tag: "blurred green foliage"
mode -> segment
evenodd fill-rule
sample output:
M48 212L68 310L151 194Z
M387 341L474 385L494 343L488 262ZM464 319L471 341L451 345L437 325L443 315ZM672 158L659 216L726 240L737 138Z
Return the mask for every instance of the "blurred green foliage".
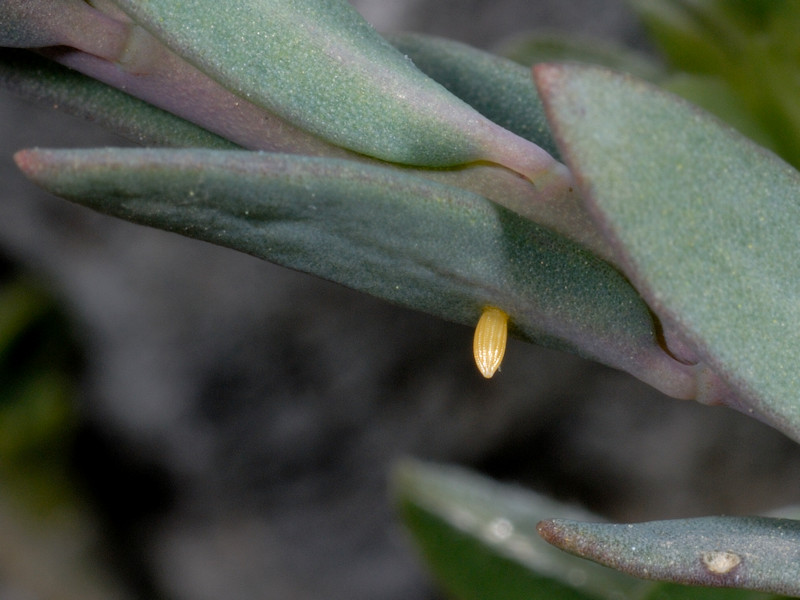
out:
M35 513L46 514L60 505L73 502L75 491L69 472L69 448L75 432L76 419L73 401L80 355L56 300L29 278L8 267L0 268L0 475L5 493Z
M735 127L746 136L777 153L796 167L800 167L800 66L800 3L790 0L629 0L629 4L640 17L663 60L607 41L577 38L568 34L537 33L518 37L499 48L501 53L522 64L566 60L606 66L654 82L704 108Z
M653 39L675 72L662 84L723 118L729 119L746 134L775 151L796 167L800 166L800 26L800 3L789 0L629 0L650 32Z
M459 467L406 460L398 466L394 474L394 495L398 510L432 573L452 598L460 600L517 600L536 599L559 600L779 600L780 596L738 589L706 588L642 580L556 550L539 537L536 530L537 522L546 516L560 515L601 522L601 518L508 483L501 483Z

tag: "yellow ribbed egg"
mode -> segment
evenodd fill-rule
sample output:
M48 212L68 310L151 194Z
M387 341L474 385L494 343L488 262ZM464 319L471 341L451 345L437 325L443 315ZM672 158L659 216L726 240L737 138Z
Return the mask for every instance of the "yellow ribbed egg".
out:
M509 316L503 311L494 307L486 307L483 312L476 327L473 344L474 359L479 370L484 377L491 378L499 368L504 356L507 341L508 321Z

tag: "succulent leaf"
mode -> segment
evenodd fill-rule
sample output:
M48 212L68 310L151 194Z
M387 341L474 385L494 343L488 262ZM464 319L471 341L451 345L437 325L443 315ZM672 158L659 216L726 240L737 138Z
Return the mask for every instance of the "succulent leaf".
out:
M114 0L131 18L188 62L238 96L335 145L379 159L397 163L431 167L453 166L480 161L497 162L532 179L543 171L558 171L558 178L566 181L567 173L547 152L490 121L424 74L369 26L345 0L244 0L234 7L214 0L197 0L179 5L168 0Z
M0 85L28 99L60 108L76 116L92 120L138 143L162 146L202 147L224 149L234 149L236 145L193 124L134 97L28 51L2 48L0 52Z
M416 67L491 120L506 129L536 144L558 160L558 150L547 123L543 106L531 77L530 69L512 61L453 40L426 35L405 33L385 36L389 42L413 61Z
M405 33L386 36L389 42L410 58L419 69L494 122L522 137L537 144L557 159L558 151L546 120L543 107L528 69L511 61L455 41L426 35ZM547 190L544 186L531 183L489 165L476 165L468 169L419 172L422 176L474 191L583 245L606 260L613 260L611 249L595 227L576 192L568 187L557 190Z
M619 600L778 600L780 596L745 589L699 588L684 584L649 581L579 559L548 545L536 532L572 534L577 527L598 528L598 532L625 530L629 526L601 524L599 518L573 506L565 505L514 485L495 481L460 467L405 460L396 467L393 478L393 497L405 525L443 588L460 600L525 600L531 598ZM700 551L699 556L718 570L735 561L724 552ZM726 536L725 528L728 523L736 529L744 519L718 520L719 532ZM708 533L707 518L683 522L700 525ZM604 542L603 533L593 534L592 541ZM791 581L791 569L778 575ZM632 533L628 536L640 544L641 531L637 537ZM584 526L573 519L595 522ZM652 537L647 542L657 547L658 541ZM782 557L777 565L787 566ZM603 549L599 546L593 549L602 554ZM549 519L538 524L544 515Z
M496 599L521 600L528 598L555 598L563 600L624 600L642 597L653 585L574 558L547 544L537 533L536 524L544 517L558 515L565 518L593 518L588 513L556 502L524 489L499 483L459 467L405 460L396 467L393 478L393 496L404 522L443 586L457 598L464 600Z
M591 211L618 252L622 268L664 324L666 339L688 342L689 353L674 345L673 350L687 359L705 361L737 394L721 400L769 423L796 439L800 439L800 334L795 324L800 320L800 203L800 174L783 161L685 101L641 81L602 69L575 65L539 65L536 76L556 137Z
M400 171L348 161L233 151L108 149L76 151L25 150L15 157L22 170L44 188L102 212L237 249L268 260L317 275L392 301L474 327L485 305L499 306L511 316L511 333L524 339L576 352L630 372L676 395L685 394L690 374L660 348L650 312L637 293L614 268L568 240L466 190L439 184Z
M800 563L800 521L760 517L705 517L692 519L629 524L588 523L561 519L546 520L539 524L539 531L547 541L569 552L638 577L684 584L718 587L733 587L792 596L800 595L800 579L797 574Z
M138 26L132 26L128 47L132 49L123 56L107 58L57 47L39 50L41 54L65 66L127 93L155 106L187 120L240 146L252 149L289 152L312 155L348 156L352 154L304 131L262 108L232 93L172 52Z
M87 52L103 56L120 53L127 34L126 25L107 16L82 0L61 0L57 2L50 0L4 0L0 5L0 47L35 48L61 45L75 47Z

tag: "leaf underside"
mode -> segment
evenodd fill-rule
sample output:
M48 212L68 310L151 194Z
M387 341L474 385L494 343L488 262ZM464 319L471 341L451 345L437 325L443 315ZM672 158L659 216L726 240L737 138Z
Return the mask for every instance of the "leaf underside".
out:
M800 440L799 374L800 334L792 327L800 313L800 249L798 243L800 180L796 171L692 107L641 82L600 69L567 65L538 67L537 81L553 130L546 124L538 97L524 69L455 43L421 36L396 36L390 40L425 72L488 118L567 161L595 218L615 248L625 275L569 240L474 193L396 169L339 160L230 151L183 150L24 151L17 158L27 175L54 193L111 215L222 245L331 280L400 304L472 326L487 305L500 307L511 315L512 333L526 340L571 351L649 379L651 371L669 371L677 365L660 348L650 306L667 329L667 338L682 340L748 401L737 405ZM671 597L667 588L630 580L599 567L575 564L541 543L535 531L538 519L566 513L536 496L499 488L468 474L407 463L397 477L397 496L405 518L452 591L461 598L522 598L544 593L564 599ZM800 595L800 522L782 519L717 517L620 526L547 519L537 529L552 544L633 575L673 582ZM70 105L76 113L97 118L137 140L152 144L232 148L234 144L117 91L21 51L0 51L0 83L29 96ZM439 148L422 164L449 164L477 157L470 137L457 127L448 135L465 147L455 159ZM480 180L478 168L430 173L443 181ZM369 104L376 123L396 111ZM385 155L407 161L405 143ZM374 132L360 135L356 148L370 147Z
M16 159L25 173L48 190L105 213L232 248L340 283L399 304L474 326L486 305L498 306L511 315L511 332L519 337L553 347L571 350L645 377L665 364L668 370L674 362L658 347L651 315L637 293L614 268L568 240L473 193L386 168L364 165L349 161L235 151L110 149L74 151L24 150Z

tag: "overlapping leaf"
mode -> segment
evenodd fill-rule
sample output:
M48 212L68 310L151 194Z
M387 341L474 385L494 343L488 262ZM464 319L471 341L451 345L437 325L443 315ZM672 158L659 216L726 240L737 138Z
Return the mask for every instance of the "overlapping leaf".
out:
M648 84L598 68L567 66L539 66L536 77L558 141L585 197L611 242L617 246L624 270L665 325L667 340L676 342L672 348L686 360L706 362L736 393L719 399L768 422L793 437L800 440L800 332L795 325L800 319L800 177L792 167L691 105Z
M51 104L80 117L90 119L110 129L142 144L230 149L238 147L231 142L193 124L95 80L26 51L2 48L0 52L0 85L36 102Z
M394 479L394 497L408 529L440 582L454 597L462 600L547 598L551 599L670 600L765 600L771 596L741 589L701 589L684 585L644 581L573 557L546 544L536 531L546 532L548 540L581 555L588 555L616 568L623 562L635 576L654 578L657 571L673 581L715 583L709 579L691 580L678 570L678 564L696 571L707 563L720 570L736 561L727 554L741 553L738 569L741 586L792 594L797 588L797 522L761 519L706 519L627 526L602 523L597 517L514 486L500 483L458 467L406 461L397 468ZM756 558L761 551L761 558L774 559L770 585L757 574ZM727 581L738 584L731 569ZM579 519L593 523L579 523L565 519Z
M650 313L638 295L614 268L571 242L475 194L390 169L337 160L231 151L110 149L90 151L23 151L16 158L25 173L45 188L103 212L233 248L350 286L368 293L459 322L475 324L484 306L498 306L511 315L512 331L524 339L569 349L631 372L656 385L683 385L687 377L683 367L661 350Z
M4 32L3 44L72 44L84 53L46 52L68 64L83 65L121 88L135 78L148 99L161 93L176 113L210 120L225 114L220 131L243 145L357 158L353 161L243 152L124 150L22 152L17 159L26 174L49 190L109 214L224 245L452 320L473 325L487 304L509 312L513 332L521 338L569 350L625 370L673 395L723 400L800 438L799 337L792 327L800 313L800 251L798 247L800 179L794 170L691 107L640 82L604 71L576 66L540 66L536 76L558 144L557 150L526 70L455 43L410 35L392 40L421 70L379 37L343 2L248 0L231 7L212 0L194 0L188 8L163 0L115 0L138 25L72 2L70 19L104 24L93 49L59 31L58 21L39 18ZM553 515L519 503L541 500L492 489L473 477L409 465L398 478L398 494L407 519L452 590L462 597L520 598L541 590L563 598L670 596L670 588L646 588L589 566L569 565L532 535L536 519ZM729 585L778 593L798 593L798 523L782 519L712 519L630 526L548 521L540 530L560 546L637 575L705 585ZM85 79L7 54L0 65L3 82L34 96L64 99L78 109L157 143L229 147L226 141ZM431 170L379 166L336 145L380 159L427 167L493 161L526 176L526 180L496 166ZM566 158L599 228L576 205L570 175L545 152L522 137ZM0 9L0 20L22 21L48 2L14 2ZM197 109L178 88L205 90ZM476 576L467 564L511 579ZM620 259L626 277L602 258ZM601 230L615 247L614 253L597 235ZM682 363L663 351L664 342Z
M589 514L522 489L501 484L461 468L407 460L397 467L393 481L393 495L405 522L432 568L444 585L458 598L478 600L482 598L515 599L542 597L557 599L618 599L640 596L650 585L588 562L576 559L547 544L537 533L536 526L541 519L556 515L568 518L590 518Z
M114 0L138 24L189 63L239 97L277 115L293 125L335 145L382 160L397 163L431 167L452 166L482 161L499 163L534 180L546 171L561 179L566 175L558 163L539 147L493 123L424 74L376 32L345 0L243 0L233 7L215 0L195 0L188 5L165 0Z
M558 159L558 150L547 123L542 104L530 75L530 69L504 58L452 40L419 34L397 34L387 36L388 41L411 59L420 70L497 124L535 143Z

